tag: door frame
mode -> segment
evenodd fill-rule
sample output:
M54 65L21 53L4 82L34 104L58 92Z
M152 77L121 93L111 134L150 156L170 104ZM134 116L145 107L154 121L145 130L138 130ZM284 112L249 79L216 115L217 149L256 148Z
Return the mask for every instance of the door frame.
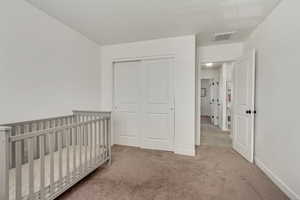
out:
M201 58L198 57L199 62L196 66L196 82L195 80L196 88L196 113L195 111L196 117L195 116L196 121L195 144L198 146L202 145L201 144L201 78L202 80L201 73L201 68L204 63L210 63L208 62L217 63L233 62L234 68L235 66L235 62L244 57L244 52L242 55L234 60L222 60L218 61L214 60L215 61L206 60L205 62L201 62ZM253 163L255 163L255 154L256 148L255 142L256 144L255 137L256 137L255 132L255 120L254 118L253 137ZM254 108L255 106L256 84L256 78L254 81L253 95L254 101ZM229 131L231 132L232 140L232 149L233 147L233 142L234 138L232 129ZM234 103L234 95L233 97L232 104ZM255 54L256 55L257 54L256 50L254 48ZM234 84L233 87L237 87ZM230 118L233 119L233 116ZM256 65L256 61L255 59L255 63ZM255 72L253 73L256 73L256 69Z
M240 58L238 58L235 60L215 60L209 61L211 60L206 60L205 62L201 62L201 58L198 57L199 62L198 63L196 66L196 82L195 80L196 88L196 111L195 113L196 117L195 116L196 121L195 126L196 124L195 141L195 145L197 146L201 146L201 79L203 79L201 76L201 69L203 64L208 63L220 63L235 62Z
M172 71L172 75L171 73L172 78L172 82L171 86L173 97L172 96L174 109L172 111L172 131L172 145L171 149L173 153L175 150L175 136L176 132L175 125L176 110L175 93L175 75L176 55L174 54L167 54L165 55L145 56L140 57L122 58L113 58L111 62L112 66L112 124L114 124L115 114L115 65L116 63L127 62L132 62L136 61L141 63L146 60L152 60L167 59L171 59L173 60ZM115 135L114 126L112 126L112 131L111 129L112 135L112 144L115 144ZM139 143L138 147L143 149L142 136L139 136L138 139Z

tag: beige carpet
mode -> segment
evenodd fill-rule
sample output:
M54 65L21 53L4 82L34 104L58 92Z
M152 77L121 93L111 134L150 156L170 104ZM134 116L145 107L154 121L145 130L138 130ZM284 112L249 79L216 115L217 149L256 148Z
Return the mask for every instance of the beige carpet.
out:
M213 146L220 147L232 147L232 140L230 137L230 132L228 131L223 131L219 128L213 125L206 123L201 123L201 145Z
M145 150L135 148L119 146L113 147L113 161L112 165L98 170L82 181L59 198L59 200L284 200L288 199L258 168L250 164L229 148L205 146L197 149L197 157L181 156L168 152Z

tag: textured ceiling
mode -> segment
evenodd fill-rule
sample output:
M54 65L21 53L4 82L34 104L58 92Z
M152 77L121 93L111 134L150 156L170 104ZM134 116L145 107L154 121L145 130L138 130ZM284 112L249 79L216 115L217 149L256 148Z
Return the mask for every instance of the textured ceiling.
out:
M78 31L92 40L102 45L137 41L168 37L179 36L190 34L197 34L198 45L205 45L214 44L213 37L214 33L236 31L236 33L229 42L243 41L249 34L271 11L276 6L280 0L27 0L35 6L41 9L51 16L55 17L65 24Z

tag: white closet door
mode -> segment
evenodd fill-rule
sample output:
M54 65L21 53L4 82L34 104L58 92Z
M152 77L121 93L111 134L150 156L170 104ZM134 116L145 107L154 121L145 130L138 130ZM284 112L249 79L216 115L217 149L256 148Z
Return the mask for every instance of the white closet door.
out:
M140 111L141 105L140 90L141 92L140 83L140 62L121 62L114 64L114 123L115 143L118 144L133 146L139 146L139 130L140 118L141 114Z
M174 128L174 105L173 82L173 59L160 59L154 60L143 61L143 76L144 81L143 86L143 128L143 133L142 146L146 148L162 150L173 150Z

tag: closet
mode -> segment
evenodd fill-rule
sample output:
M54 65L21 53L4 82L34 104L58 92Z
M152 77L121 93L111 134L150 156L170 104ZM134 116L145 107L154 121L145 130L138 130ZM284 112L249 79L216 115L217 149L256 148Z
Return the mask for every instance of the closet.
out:
M113 66L114 74L113 114L114 118L113 127L115 136L114 139L116 144L132 146L136 146L144 148L173 151L174 137L174 116L175 112L174 91L174 72L173 70L174 60L170 58L165 58L161 59L150 59L129 61L115 62Z

